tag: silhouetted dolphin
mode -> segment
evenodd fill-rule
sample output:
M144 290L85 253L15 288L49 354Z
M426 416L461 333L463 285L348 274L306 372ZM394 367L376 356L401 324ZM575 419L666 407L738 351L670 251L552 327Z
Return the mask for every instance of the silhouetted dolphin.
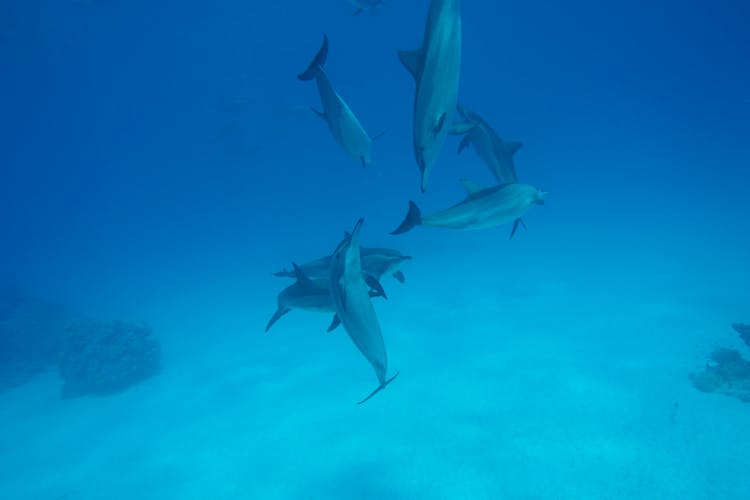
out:
M465 134L459 145L458 151L459 155L467 146L472 145L481 159L483 160L497 180L500 185L518 182L513 159L514 154L523 146L521 142L504 142L491 127L477 114L458 105L457 110L465 122L457 125L451 133L457 134Z
M333 88L323 68L328 54L328 40L325 34L322 46L306 70L297 76L300 80L305 81L316 79L317 86L323 108L322 112L312 108L310 109L326 121L332 134L341 147L351 156L361 162L364 167L371 162L371 156L372 140L365 131L359 121L346 103Z
M337 315L355 345L372 366L379 381L379 386L358 404L363 403L388 385L399 373L387 380L387 354L380 327L362 273L359 242L363 219L359 219L350 235L346 235L333 253L330 274L331 292Z
M401 62L414 77L416 82L413 115L413 145L416 160L421 172L421 190L424 192L431 169L439 154L448 131L457 102L460 70L461 35L460 8L460 0L431 0L428 13L422 46L418 49L411 51L400 51L398 55Z
M361 13L364 9L369 8L374 16L376 12L377 5L385 5L385 2L382 0L350 0L350 3L354 5L356 9L353 15L357 15Z
M400 267L403 263L411 258L394 249L360 247L361 264L366 281L374 288L371 278L378 280L384 275L389 273L400 282L404 283L405 279ZM300 269L310 278L328 278L330 271L331 256L327 256L299 265ZM285 269L272 274L279 277L296 277L295 271Z
M479 229L491 227L514 221L514 225L510 237L512 238L519 224L523 224L521 218L524 213L535 204L544 204L547 193L527 184L518 183L484 188L468 180L461 180L467 192L467 197L461 202L451 207L436 213L423 217L418 207L413 201L409 201L409 210L407 216L398 228L390 234L400 234L408 231L418 225L459 229Z
M323 312L336 312L331 294L329 278L321 279L312 279L304 273L300 267L293 263L294 275L298 278L296 282L280 292L277 298L277 309L267 324L265 331L269 330L278 319L293 309ZM368 292L372 296L385 296L377 288L383 289L376 280L377 285ZM339 325L339 319L334 315L333 320L327 331L331 331Z

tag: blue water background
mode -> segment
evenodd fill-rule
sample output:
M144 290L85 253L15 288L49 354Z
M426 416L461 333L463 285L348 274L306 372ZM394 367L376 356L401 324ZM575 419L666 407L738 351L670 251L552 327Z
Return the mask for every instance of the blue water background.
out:
M661 371L658 357L674 351L686 363L674 371L677 394L694 394L686 375L716 338L732 343L729 322L750 321L747 284L750 273L750 39L748 2L596 1L462 2L463 50L460 101L486 118L503 138L525 143L515 160L520 179L550 192L547 204L527 214L528 229L509 242L509 227L467 233L419 228L399 238L386 235L403 219L410 198L430 213L464 197L458 178L467 177L488 184L493 180L472 150L456 156L457 139L449 136L425 194L421 194L411 143L413 81L396 59L396 50L418 47L428 2L390 2L377 13L355 16L348 2L64 1L0 1L0 278L48 299L63 302L94 317L149 320L165 344L165 374L159 390L210 393L225 373L219 360L226 354L232 367L267 361L257 381L247 373L213 400L212 415L238 410L220 403L249 393L271 421L274 407L320 415L346 406L346 421L371 418L348 408L375 385L367 364L342 342L340 353L354 372L315 372L334 358L317 341L329 319L296 311L280 321L273 336L261 335L283 283L270 272L330 252L359 217L365 217L364 244L396 247L412 256L403 286L388 278L389 303L377 305L393 365L403 373L376 401L378 421L404 422L430 411L441 421L462 400L478 417L477 428L491 427L471 393L486 383L471 363L523 331L523 344L531 353L551 339L578 338L576 366L617 364L618 352L654 349L649 374ZM324 32L330 37L327 74L371 135L388 130L374 145L373 164L365 169L338 149L324 123L306 108L320 105L315 86L295 79L317 50ZM173 389L168 384L170 371L201 365L201 352L212 351L212 368ZM447 485L424 494L424 498L489 498L491 488L450 490ZM353 495L368 467L360 464L343 476L344 487L321 496ZM311 384L272 385L297 365L316 374ZM362 494L376 498L417 495L394 481ZM748 415L741 403L728 400L725 421L728 429ZM479 469L456 484L486 484L494 470ZM480 439L474 447L448 443L444 453L481 454ZM441 400L438 379L449 368L454 386ZM533 380L513 388L516 400L540 387ZM227 478L214 470L196 499ZM716 490L684 488L679 497L706 497ZM550 480L553 486L586 477L560 472ZM718 399L694 393L695 407L714 405ZM408 445L401 456L387 455L393 468L408 462ZM634 391L648 383L625 376L621 384ZM718 463L747 464L746 450ZM298 440L299 421L278 427ZM668 312L640 317L645 307L665 307ZM505 340L471 334L485 330L506 335ZM671 392L657 403L668 409L676 399ZM363 434L351 454L372 444ZM212 440L206 436L197 448L210 453ZM605 490L594 488L581 490L597 498ZM502 383L490 398L503 401ZM461 352L452 362L445 355L454 348ZM695 425L711 426L702 413ZM694 456L711 452L697 444ZM236 491L260 492L247 484ZM312 454L298 463L315 463Z

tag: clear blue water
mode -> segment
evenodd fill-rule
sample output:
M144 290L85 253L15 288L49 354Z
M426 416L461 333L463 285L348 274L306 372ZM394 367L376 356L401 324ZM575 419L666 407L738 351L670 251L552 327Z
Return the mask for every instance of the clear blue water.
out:
M387 2L376 15L360 14L345 0L314 2L86 0L0 1L0 281L102 320L148 321L163 348L162 373L114 396L60 399L60 380L54 369L0 395L0 497L11 499L180 498L391 498L418 499L572 498L748 498L750 460L749 405L723 395L698 392L687 378L717 345L745 349L729 324L750 321L748 282L750 275L750 51L747 2L463 1L463 41L460 101L483 116L503 138L524 142L515 162L520 179L551 192L547 202L524 217L529 228L508 241L509 225L470 233L419 227L404 236L390 236L413 198L428 213L462 199L461 176L489 184L493 179L473 150L457 155L458 138L448 137L425 194L421 194L411 141L414 83L396 59L396 50L418 47L429 2ZM342 330L326 336L329 316L295 310L263 334L285 282L269 273L331 252L359 217L365 217L363 244L396 248L414 257L404 268L406 283L382 279L390 299L375 302L392 369L400 378L363 406L354 404L376 384L371 369ZM297 81L325 34L331 39L326 72L371 135L388 130L374 145L372 165L364 169L337 147L324 123L307 109L320 103L314 84Z

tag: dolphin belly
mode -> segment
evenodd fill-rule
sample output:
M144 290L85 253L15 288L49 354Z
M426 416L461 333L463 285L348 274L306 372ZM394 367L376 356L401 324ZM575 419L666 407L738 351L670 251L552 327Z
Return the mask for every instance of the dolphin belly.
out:
M447 124L451 122L457 102L460 70L460 50L461 44L460 23L457 15L455 20L446 20L436 31L433 45L426 51L422 74L416 90L414 120L414 142L415 152L422 171L422 189L426 188L428 178L441 150L449 131Z
M335 140L350 156L365 163L371 163L371 151L372 141L355 115L347 104L333 88L325 72L321 69L317 75L317 85L326 121Z
M471 196L462 202L442 211L422 217L422 224L427 226L469 230L489 228L514 221L522 216L532 206L538 202L537 189L532 186L524 184L510 184L503 186L486 190L475 196Z
M331 312L335 310L334 305L329 293L323 294L316 294L297 296L290 300L286 301L285 305L290 308L309 311L326 312Z
M495 133L488 129L486 125L482 123L476 127L472 132L471 143L474 147L477 153L500 185L514 183L518 181L511 154L497 149L503 147L502 142Z
M450 128L450 124L457 102L460 73L461 31L459 0L432 0L429 7L422 47L414 51L398 53L402 62L415 78L416 84L413 114L413 145L415 157L422 176L420 188L424 191L433 166L438 157Z
M480 159L485 163L492 174L501 185L509 182L515 182L515 180L511 181L507 180L507 176L495 153L493 139L482 125L479 125L470 132L471 136L471 143Z

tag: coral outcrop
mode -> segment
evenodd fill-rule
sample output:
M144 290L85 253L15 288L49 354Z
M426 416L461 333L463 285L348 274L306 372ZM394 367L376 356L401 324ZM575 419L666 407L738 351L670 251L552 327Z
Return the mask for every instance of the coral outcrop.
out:
M750 402L750 361L744 359L738 349L718 348L710 355L709 361L702 371L691 373L690 379L694 387L701 391L710 393L714 392L737 398L744 402ZM750 328L746 325L736 324L732 327L739 333L743 341L750 347Z
M108 323L90 322L81 323L70 327L64 343L59 365L59 372L63 380L62 396L67 398L86 395L103 396L119 392L159 372L161 361L161 352L159 343L152 337L151 329L144 324L133 324L117 321Z
M0 287L0 393L29 381L41 373L57 369L63 381L62 397L74 397L88 395L102 396L117 393L157 373L161 364L161 352L159 342L154 339L150 328L146 325L117 322L104 323L91 321L75 314L66 308L31 298L14 289Z

